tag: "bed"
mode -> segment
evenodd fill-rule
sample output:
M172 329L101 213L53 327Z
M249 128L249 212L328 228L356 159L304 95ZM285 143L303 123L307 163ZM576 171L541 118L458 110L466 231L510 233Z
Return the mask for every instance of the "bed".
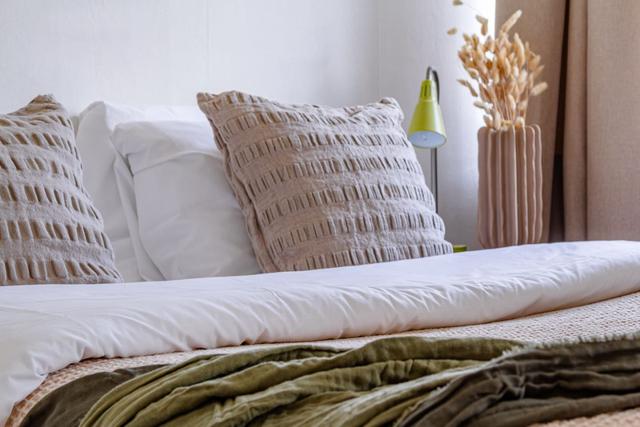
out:
M0 386L4 391L0 403L0 413L9 426L16 426L45 394L74 379L97 372L160 363L175 363L205 352L233 352L280 343L313 341L339 347L358 346L385 335L402 333L423 336L484 336L539 342L633 333L640 329L640 244L631 242L586 242L525 246L347 268L167 282L94 287L62 286L18 286L4 289L0 317L0 328L4 343L0 359ZM586 420L566 421L566 425L636 422L640 412L633 409Z
M12 282L0 288L0 425L68 425L64 417L74 412L72 426L101 406L76 391L77 400L64 400L65 392L82 383L90 391L96 376L129 371L133 378L105 391L104 397L159 373L191 363L235 360L293 348L311 354L356 354L380 347L382 355L395 345L415 345L437 349L444 345L492 346L496 352L486 363L509 362L528 351L564 351L564 346L585 348L617 342L635 362L639 353L623 346L640 344L640 242L610 241L543 244L450 254L451 246L444 238L444 223L437 213L417 160L401 128L402 113L397 102L389 98L366 106L349 107L289 106L234 91L219 97L244 103L242 111L267 103L269 109L212 132L203 114L194 107L135 107L94 102L80 116L76 135L64 107L49 96L37 97L24 114L3 116L2 126L14 127L0 136L15 153L32 143L28 150L63 146L60 164L72 164L43 175L45 162L16 162L0 179L35 179L34 186L49 178L52 189L63 181L84 205L32 194L20 213L73 213L78 224L90 217L92 229L51 228L48 241L63 241L75 250L68 266L28 261L9 252L22 249L49 232L22 226L1 234L19 242L22 233L29 243L2 250L12 263L10 274L0 271L0 278ZM279 196L266 202L262 218L287 227L290 217L306 226L307 215L322 221L341 209L351 215L340 237L338 256L300 258L298 253L311 253L315 246L333 247L338 221L327 221L330 226L285 231L294 238L267 241L258 222L240 172L257 172L279 182L261 193ZM585 417L556 417L558 425L634 424L640 416L634 389L623 402ZM295 193L306 185L307 195L334 187L356 189L323 210L313 197L289 205L289 218L277 207L281 189ZM265 151L254 141L235 141L241 152L229 154L221 142L227 130L270 136ZM382 235L392 250L356 252L354 235L373 242ZM271 150L293 156L290 164L274 165L250 163ZM109 268L75 264L75 257L89 257L97 253ZM73 272L75 281L42 280L51 265L53 274ZM476 374L474 360L462 357L456 374ZM200 95L211 116L220 113L215 95ZM247 170L230 173L229 158L242 158ZM274 258L271 249L279 244L290 260ZM250 177L258 186L269 187L259 174ZM56 138L41 129L51 125L61 134ZM30 124L45 134L41 138L31 137ZM375 182L363 190L356 186L373 177ZM251 131L254 122L274 129ZM290 184L300 171L306 182ZM405 242L418 236L421 240L413 247ZM299 168L309 157L318 162ZM12 204L18 197L6 191ZM225 120L238 120L234 111ZM23 119L34 112L32 123Z

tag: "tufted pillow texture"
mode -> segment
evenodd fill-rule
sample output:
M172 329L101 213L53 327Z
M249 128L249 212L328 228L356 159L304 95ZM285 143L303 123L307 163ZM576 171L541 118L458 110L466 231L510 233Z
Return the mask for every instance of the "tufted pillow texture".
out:
M451 253L452 247L444 238L444 222L435 212L433 197L426 184L414 151L402 128L403 114L397 102L389 98L363 106L335 108L312 105L289 105L270 101L264 98L233 91L216 95L203 93L198 95L198 103L212 125L216 142L225 157L226 174L244 213L250 238L260 266L266 272L319 269L399 260Z
M82 165L75 142L74 129L65 109L50 96L39 96L25 107L13 113L0 116L0 285L42 284L49 283L66 284L120 282L121 276L114 266L112 249L103 229L103 223L82 183Z

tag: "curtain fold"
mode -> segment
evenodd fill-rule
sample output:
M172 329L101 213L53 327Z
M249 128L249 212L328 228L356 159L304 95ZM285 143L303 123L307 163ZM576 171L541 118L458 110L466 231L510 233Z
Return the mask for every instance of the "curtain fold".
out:
M585 1L569 1L566 10L568 14L566 31L566 43L564 50L566 68L565 79L559 83L563 87L564 105L564 121L560 122L562 137L556 141L562 156L562 181L556 183L556 188L563 185L563 205L551 206L563 212L564 226L563 230L558 230L565 240L587 240L587 222L587 100L587 6Z
M533 100L528 119L529 124L540 124L543 135L544 202L544 230L546 238L571 240L618 239L640 240L640 48L640 0L497 0L497 23L501 23L517 9L522 9L524 14L514 29L540 54L546 67L542 78L549 83L549 90L542 96ZM558 162L555 166L561 172L554 174L554 161ZM550 221L558 216L562 221Z

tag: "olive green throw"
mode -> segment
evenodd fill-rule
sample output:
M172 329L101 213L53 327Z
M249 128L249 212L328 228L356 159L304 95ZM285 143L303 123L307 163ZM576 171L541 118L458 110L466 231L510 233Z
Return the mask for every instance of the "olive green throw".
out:
M278 347L221 356L200 356L178 365L165 366L138 376L115 387L101 398L84 417L81 426L228 426L251 425L282 426L376 426L380 425L423 426L517 426L542 421L596 414L640 405L640 339L636 336L612 338L608 340L535 346L504 340L482 339L433 339L410 337L382 339L356 349L344 350L306 345Z

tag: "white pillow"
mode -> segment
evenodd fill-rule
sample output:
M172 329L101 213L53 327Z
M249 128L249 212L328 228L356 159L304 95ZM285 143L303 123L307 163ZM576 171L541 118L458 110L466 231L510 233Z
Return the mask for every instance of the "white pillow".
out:
M102 212L106 234L110 237L115 255L115 262L125 281L154 280L163 280L162 276L145 252L137 236L137 218L131 173L115 150L111 138L112 132L119 123L146 120L188 120L205 122L205 118L196 106L161 106L135 107L120 105L100 101L92 104L80 114L77 136L77 143L84 166L84 183L98 209Z
M215 146L210 126L205 122L135 122L118 125L113 135L113 141L116 148L126 161L132 172L138 218L138 232L144 248L165 279L169 280L186 278L254 274L260 272L246 229L242 212L226 179L222 155Z

